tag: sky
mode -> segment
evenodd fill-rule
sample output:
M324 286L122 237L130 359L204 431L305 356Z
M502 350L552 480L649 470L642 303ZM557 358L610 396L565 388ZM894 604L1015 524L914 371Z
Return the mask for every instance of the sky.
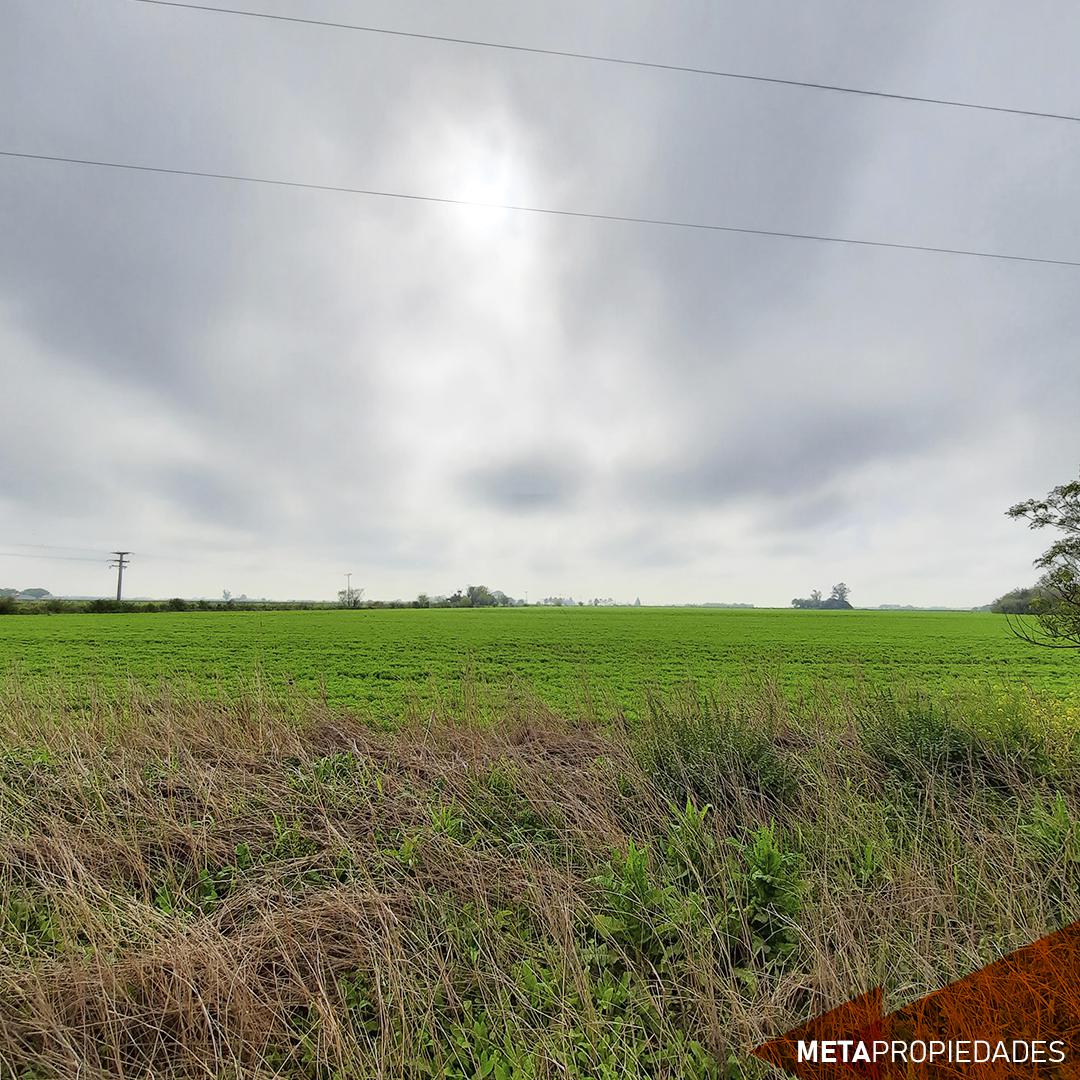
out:
M855 603L975 606L1035 577L1030 562L1052 539L1005 518L1007 506L1076 477L1080 456L1080 269L576 219L0 157L0 585L104 596L115 586L102 552L130 549L129 595L333 598L348 570L370 598L404 598L482 583L514 595L779 605L844 579ZM152 6L132 0L8 0L0 17L0 149L459 198L1080 260L1080 124ZM757 2L436 3L431 0L244 0L252 10L1057 112L1080 113L1080 6L1059 2Z

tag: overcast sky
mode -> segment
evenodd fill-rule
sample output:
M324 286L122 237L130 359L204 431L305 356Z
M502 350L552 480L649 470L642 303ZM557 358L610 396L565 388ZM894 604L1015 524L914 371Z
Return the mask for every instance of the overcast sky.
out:
M407 597L482 582L515 595L778 604L846 579L856 602L975 605L1033 577L1030 560L1050 542L1002 516L1009 504L1075 477L1080 459L1080 270L456 207L0 158L0 551L0 585L105 595L113 578L102 562L33 558L131 548L130 594L332 598L348 569L373 598ZM1080 125L157 7L128 0L7 0L0 15L0 149L494 201L1080 260ZM250 0L261 11L1080 114L1080 6L1063 2L626 3Z

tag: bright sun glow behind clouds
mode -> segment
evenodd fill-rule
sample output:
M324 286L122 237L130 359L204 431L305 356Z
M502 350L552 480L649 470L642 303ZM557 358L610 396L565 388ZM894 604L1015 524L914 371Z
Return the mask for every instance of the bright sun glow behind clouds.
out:
M480 247L491 245L506 250L519 250L527 233L527 219L517 212L500 209L501 205L530 205L536 197L532 146L526 131L504 109L492 111L464 122L460 117L440 116L426 129L422 143L425 172L430 176L430 190L451 198L481 205L460 207L447 218L458 227L463 239Z

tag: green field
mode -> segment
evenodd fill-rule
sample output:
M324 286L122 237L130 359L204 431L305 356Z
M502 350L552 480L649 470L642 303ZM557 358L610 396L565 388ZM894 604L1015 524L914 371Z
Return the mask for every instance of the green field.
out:
M893 1008L939 988L1080 918L1080 699L1077 655L1024 645L1000 618L984 614L539 608L17 615L0 618L0 1076L252 1080L769 1080L750 1048L876 984Z
M559 710L573 710L588 693L596 701L634 711L648 687L668 688L692 680L705 687L767 673L791 689L822 683L912 684L931 690L975 682L997 686L1031 686L1064 698L1076 695L1080 683L1074 654L1036 648L1015 639L1002 618L983 613L738 611L695 609L529 609L222 612L11 617L0 619L0 671L18 670L22 676L57 676L77 694L93 683L110 690L132 681L149 687L165 679L208 693L247 684L256 671L272 686L290 682L299 690L325 696L330 705L356 707L385 718L399 713L409 702L460 692L463 682L504 688L516 681Z

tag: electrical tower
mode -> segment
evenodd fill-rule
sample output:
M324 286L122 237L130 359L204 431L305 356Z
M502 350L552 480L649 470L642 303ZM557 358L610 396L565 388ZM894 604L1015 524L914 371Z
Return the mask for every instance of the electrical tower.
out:
M117 557L109 564L110 568L114 567L118 570L117 581L116 599L119 604L122 598L122 584L124 567L128 565L130 561L127 557L132 553L129 551L115 551L111 553Z

